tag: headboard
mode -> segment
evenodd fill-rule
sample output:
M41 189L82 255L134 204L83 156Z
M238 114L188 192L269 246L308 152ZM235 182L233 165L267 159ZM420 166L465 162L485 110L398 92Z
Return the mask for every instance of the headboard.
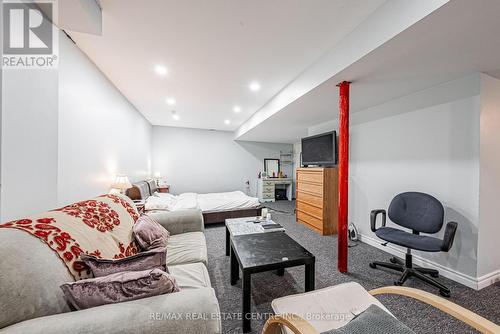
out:
M157 189L156 181L152 179L151 179L140 181L133 183L133 187L128 189L126 193L126 195L132 199L133 200L144 200L155 193Z
M155 193L158 189L157 187L157 183L156 181L152 179L149 179L145 181L148 183L148 184L150 192L151 195Z

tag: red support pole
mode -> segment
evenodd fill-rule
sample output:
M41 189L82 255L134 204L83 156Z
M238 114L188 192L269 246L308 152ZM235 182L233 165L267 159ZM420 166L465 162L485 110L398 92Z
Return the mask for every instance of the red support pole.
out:
M348 248L348 234L347 232L348 226L347 222L348 218L348 172L349 150L349 82L344 81L339 84L339 107L340 111L339 124L339 151L338 174L339 195L338 216L338 270L343 273L347 272Z

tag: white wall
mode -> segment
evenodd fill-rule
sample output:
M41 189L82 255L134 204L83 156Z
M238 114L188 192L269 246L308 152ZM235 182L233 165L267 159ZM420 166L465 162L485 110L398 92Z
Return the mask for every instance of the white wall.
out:
M317 135L323 133L329 132L333 130L337 131L337 136L338 134L338 119L336 119L331 121L312 126L308 128L308 136L312 136Z
M132 180L144 178L150 174L151 135L152 127L87 58L63 33L59 34L59 68L48 70L4 70L3 95L3 108L1 164L1 221L9 220L58 207L73 201L92 197L107 192L116 172L128 174Z
M49 69L38 69L22 70L10 69L4 71L3 94L3 101L1 177L1 220L3 221L57 207L57 171L58 163L57 142L58 110L57 106L58 96L58 75L57 70Z
M500 94L500 80L494 78L483 74L481 77L481 104L480 127L480 223L478 239L478 275L485 284L492 283L491 280L500 275L500 252L498 246L498 240L500 236L500 222L499 218L500 198Z
M397 255L402 255L397 246L383 247L370 229L369 214L372 209L387 208L394 195L406 191L419 191L428 193L439 199L445 207L446 213L445 221L457 221L459 225L454 244L449 253L434 253L414 252L417 264L439 268L442 274L473 287L477 286L478 239L479 219L479 117L480 111L479 74L474 74L370 108L351 115L350 138L349 203L349 222L355 223L364 241ZM338 120L333 120L307 129L310 135L338 129Z
M2 208L1 201L1 177L2 171L1 173L2 161L2 126L3 104L3 67L4 66L0 65L0 218L1 216L1 212ZM0 55L4 56L3 55L3 33L1 33L0 36ZM0 5L0 16L3 21L3 5Z
M369 226L369 213L371 209L386 208L396 194L406 191L419 191L431 194L442 202L446 210L445 221L456 221L459 225L453 247L449 253L415 253L423 258L445 267L468 279L476 278L477 240L479 212L479 96L475 96L351 127L349 220L357 225L361 234L365 236L374 237Z
M457 79L408 95L399 98L380 105L375 106L350 114L350 125L352 126L382 119L397 115L430 107L458 100L465 98L479 95L480 91L480 76L477 72ZM308 128L308 135L314 135L334 130L338 131L339 123L338 117L329 121L312 126ZM351 98L358 98L356 94L356 86L352 85Z
M279 158L280 151L292 151L292 144L281 144L234 141L232 132L216 131L169 127L153 126L153 172L161 174L171 186L171 191L175 193L196 192L200 193L238 190L245 191L245 182L249 179L251 188L251 195L256 195L257 174L263 170L263 158ZM284 171L291 177L292 171L288 166Z
M59 84L59 153L58 198L59 205L91 197L107 192L117 173L127 174L132 182L150 176L152 126L128 101L85 55L65 36L61 33L60 40Z

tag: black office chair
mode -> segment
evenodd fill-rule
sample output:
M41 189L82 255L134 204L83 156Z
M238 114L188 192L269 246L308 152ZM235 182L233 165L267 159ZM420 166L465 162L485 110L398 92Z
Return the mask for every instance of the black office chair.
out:
M412 230L412 233L386 226L386 210L373 210L370 217L371 229L379 238L391 243L407 248L405 263L399 258L394 257L390 259L391 263L386 263L377 261L370 263L370 268L383 267L392 269L403 273L399 280L395 281L394 285L403 285L408 278L413 276L433 286L439 288L440 294L446 297L450 297L450 289L427 275L437 278L439 274L438 270L418 267L413 267L411 249L429 252L448 252L452 246L457 226L457 222L447 222L443 240L433 237L420 235L420 233L428 233L433 234L439 232L442 228L444 216L444 209L441 203L435 198L425 193L411 192L398 194L391 202L388 211L388 215L392 222L398 225ZM376 219L379 214L382 214L382 227L376 229Z

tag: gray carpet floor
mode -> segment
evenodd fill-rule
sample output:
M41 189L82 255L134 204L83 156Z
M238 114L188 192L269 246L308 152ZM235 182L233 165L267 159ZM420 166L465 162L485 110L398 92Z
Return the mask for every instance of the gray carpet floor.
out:
M272 218L286 228L286 233L316 256L316 289L351 281L358 282L368 290L373 288L391 285L400 275L389 270L379 269L371 269L368 264L373 260L388 261L391 255L366 244L359 243L354 247L349 248L349 272L344 274L337 272L337 238L333 236L322 236L295 222L294 202L281 201L267 205L276 211L272 212ZM210 277L218 298L223 316L222 323L224 333L242 333L241 322L233 314L241 311L241 279L236 286L230 286L230 258L225 256L225 228L222 224L207 227L206 234L208 249ZM380 296L379 299L394 315L417 333L476 333L472 329L451 317L429 306L408 298L396 296ZM303 267L288 268L282 278L274 272L259 273L252 276L252 312L258 314L270 314L272 310L270 304L274 298L304 292L304 271ZM500 324L500 287L499 283L477 291L440 276L439 281L450 287L452 295L450 300L471 310L495 322ZM405 285L417 288L438 294L436 290L410 277ZM266 319L254 319L252 323L252 333L260 333Z

